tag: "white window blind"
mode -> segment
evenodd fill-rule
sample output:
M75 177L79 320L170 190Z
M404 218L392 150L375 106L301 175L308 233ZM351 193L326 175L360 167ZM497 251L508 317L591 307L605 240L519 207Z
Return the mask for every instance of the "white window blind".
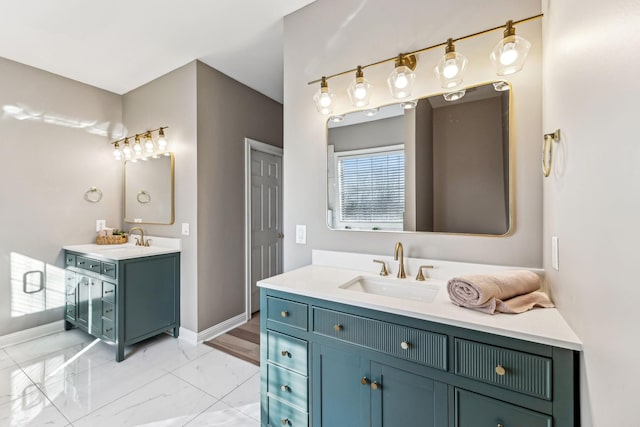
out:
M371 152L360 154L338 155L338 170L340 214L340 221L345 222L368 223L402 223L404 210L404 152L401 148L392 150Z

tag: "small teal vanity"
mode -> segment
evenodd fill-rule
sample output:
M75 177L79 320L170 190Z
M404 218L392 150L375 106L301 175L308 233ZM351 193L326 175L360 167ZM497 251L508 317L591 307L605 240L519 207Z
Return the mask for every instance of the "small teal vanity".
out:
M456 307L449 302L444 288L432 303L408 301L348 291L335 285L346 282L356 273L343 269L313 265L261 281L261 342L262 426L359 426L552 427L579 426L577 363L581 344L555 309L537 310L517 316L501 315L491 316Z
M116 347L116 360L120 363L125 357L125 347L166 331L171 331L174 337L178 336L180 323L179 301L180 291L180 252L174 249L137 247L130 245L107 246L91 245L65 246L65 278L66 282L65 329L79 328L98 338L115 343Z

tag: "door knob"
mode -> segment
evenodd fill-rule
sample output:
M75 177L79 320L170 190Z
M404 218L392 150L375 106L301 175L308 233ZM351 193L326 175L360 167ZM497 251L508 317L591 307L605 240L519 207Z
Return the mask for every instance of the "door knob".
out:
M277 234L277 238L282 239L284 238L284 234L280 232L278 233Z

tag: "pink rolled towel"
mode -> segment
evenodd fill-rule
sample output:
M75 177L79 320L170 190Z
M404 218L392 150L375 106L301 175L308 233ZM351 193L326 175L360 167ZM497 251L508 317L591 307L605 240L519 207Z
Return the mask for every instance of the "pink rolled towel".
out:
M456 305L492 314L498 312L514 314L521 313L537 306L548 308L554 306L547 295L540 291L540 280L537 274L527 270L509 270L485 275L470 275L455 277L448 281L447 288L451 301Z

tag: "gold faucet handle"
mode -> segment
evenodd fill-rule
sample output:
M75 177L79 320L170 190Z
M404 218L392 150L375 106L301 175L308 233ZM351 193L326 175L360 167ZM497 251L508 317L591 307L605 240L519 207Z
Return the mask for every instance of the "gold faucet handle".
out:
M142 245L139 238L137 237L134 239L136 240L136 244L134 245L139 246L141 246Z
M416 280L419 281L424 281L426 280L424 275L423 274L422 269L425 268L429 268L433 269L435 267L432 265L424 265L419 267L417 277L416 275Z
M375 263L380 263L382 266L379 275L383 276L387 276L389 274L387 268L386 269L386 264L384 261L375 259L372 261Z
M152 239L147 238L144 243L145 248L146 247L150 247L150 243Z

